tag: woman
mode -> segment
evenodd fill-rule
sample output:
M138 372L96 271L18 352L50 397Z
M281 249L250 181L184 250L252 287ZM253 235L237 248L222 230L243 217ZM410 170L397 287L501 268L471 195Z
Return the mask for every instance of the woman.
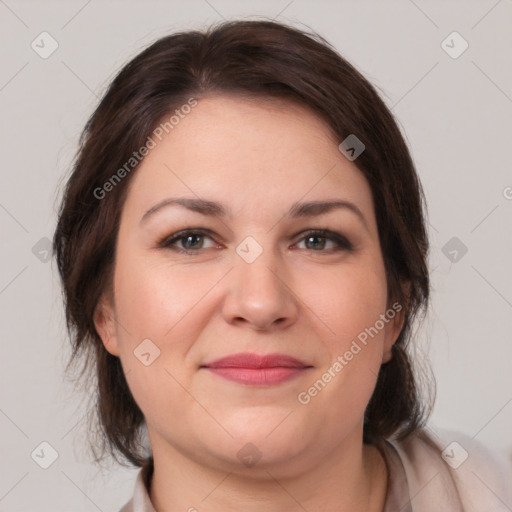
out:
M423 428L429 405L421 397L408 352L413 322L426 309L429 297L428 252L421 187L406 145L391 114L367 80L320 38L274 22L234 21L200 32L179 33L160 39L127 64L112 83L84 130L77 158L63 200L53 243L65 293L67 321L74 347L73 361L84 355L85 368L97 372L97 410L107 452L140 468L133 497L122 512L193 510L368 510L501 510L512 505L509 487L510 471L469 439L440 439ZM143 441L146 430L151 450L146 452Z

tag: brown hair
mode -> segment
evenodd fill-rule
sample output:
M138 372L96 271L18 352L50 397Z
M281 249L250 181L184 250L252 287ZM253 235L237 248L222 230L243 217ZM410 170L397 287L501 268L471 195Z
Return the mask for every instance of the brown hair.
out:
M71 174L66 185L53 240L53 248L62 282L67 326L73 350L68 366L76 360L83 360L82 377L85 370L94 370L97 381L96 411L103 454L108 451L120 464L119 453L133 465L140 466L146 461L141 443L145 420L128 387L120 360L105 350L93 321L94 311L103 293L111 294L117 235L121 212L133 172L127 175L101 200L95 192L142 146L163 117L193 98L201 98L213 93L244 94L264 98L278 98L301 103L322 118L341 142L353 133L365 144L365 151L354 161L371 187L388 283L388 298L403 304L405 313L404 326L394 346L392 361L382 365L374 392L365 413L364 442L377 443L393 435L402 440L421 429L427 409L420 396L407 348L414 318L429 304L429 278L426 260L428 245L423 209L423 193L408 148L392 115L369 82L320 36L270 21L229 21L206 30L177 33L159 39L129 62L114 79L84 129Z

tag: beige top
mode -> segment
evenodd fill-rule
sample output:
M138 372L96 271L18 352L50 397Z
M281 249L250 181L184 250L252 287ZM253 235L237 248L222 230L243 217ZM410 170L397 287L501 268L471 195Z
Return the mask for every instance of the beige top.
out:
M404 442L388 440L381 450L388 468L388 484L384 512L512 512L512 465L486 449L479 443L463 435L446 432L436 432L435 436L424 434L412 438ZM153 459L149 458L147 462L138 472L133 496L119 512L156 512L149 498L149 491L153 469Z

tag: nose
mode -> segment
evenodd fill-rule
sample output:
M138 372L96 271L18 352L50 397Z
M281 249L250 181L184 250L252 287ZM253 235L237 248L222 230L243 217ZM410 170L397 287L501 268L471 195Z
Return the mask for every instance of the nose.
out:
M298 317L298 306L299 302L289 283L289 276L284 270L284 266L270 250L265 250L255 261L248 263L236 254L234 268L229 274L228 291L223 304L222 313L225 321L233 325L246 325L257 331L272 330L278 328L284 328L294 323Z

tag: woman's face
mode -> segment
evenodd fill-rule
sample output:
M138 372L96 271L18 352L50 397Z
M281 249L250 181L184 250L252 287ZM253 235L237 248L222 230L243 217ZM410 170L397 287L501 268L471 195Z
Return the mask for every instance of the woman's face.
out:
M400 331L399 316L387 301L387 287L370 187L360 171L340 151L326 124L309 111L297 106L218 96L200 100L149 152L134 174L122 213L115 260L114 305L98 308L94 321L108 351L120 357L131 392L145 417L153 452L184 456L206 465L228 469L249 467L302 471L354 444L361 446L363 414L374 388L380 365L390 357L390 350ZM154 206L176 198L184 203ZM339 207L328 208L320 204L336 201ZM330 230L331 234L314 233L309 230ZM192 233L172 236L188 228Z

